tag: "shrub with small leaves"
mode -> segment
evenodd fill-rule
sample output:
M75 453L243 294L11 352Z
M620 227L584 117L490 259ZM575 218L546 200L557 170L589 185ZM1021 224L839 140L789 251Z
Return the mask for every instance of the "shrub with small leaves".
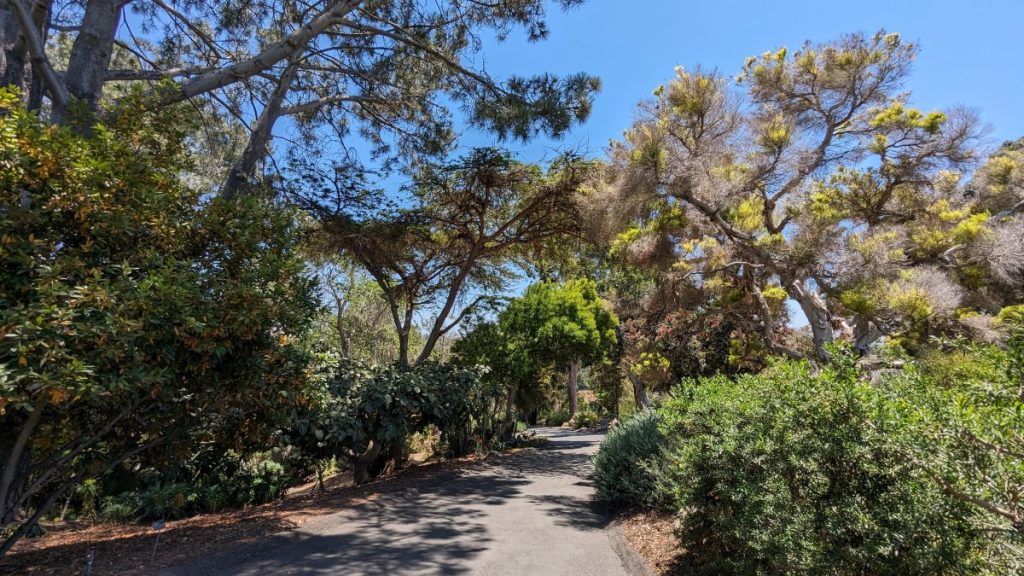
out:
M644 410L612 429L603 440L599 451L594 457L594 475L598 498L617 507L666 507L670 504L661 482L660 473L664 465L664 438L658 428L660 417L654 410Z
M830 574L835 575L976 573L984 568L980 555L987 537L973 525L974 511L961 501L950 498L881 431L870 425L872 388L859 377L850 354L836 350L833 364L815 373L805 362L779 362L758 375L709 378L683 384L663 409L663 432L672 438L669 467L680 517L679 534L691 574Z

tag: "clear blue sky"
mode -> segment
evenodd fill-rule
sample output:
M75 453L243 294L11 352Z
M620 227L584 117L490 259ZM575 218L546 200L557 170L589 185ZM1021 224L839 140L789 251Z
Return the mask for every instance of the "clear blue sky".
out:
M963 105L976 108L992 127L993 142L1024 136L1024 73L1024 0L929 1L901 0L846 2L833 1L681 0L592 0L566 14L553 5L549 19L550 39L531 45L519 33L503 43L488 42L482 56L487 69L497 77L544 72L561 74L583 71L599 76L604 84L589 121L560 144L570 147L582 142L595 154L602 152L609 138L619 138L632 119L636 102L650 95L652 88L672 77L674 65L714 67L729 75L739 72L745 58L784 45L794 49L806 40L825 41L849 32L871 33L884 28L920 45L920 55L907 87L916 106L929 109ZM546 148L559 144L545 141L519 147L525 160L540 160ZM489 139L467 134L467 145L488 144Z

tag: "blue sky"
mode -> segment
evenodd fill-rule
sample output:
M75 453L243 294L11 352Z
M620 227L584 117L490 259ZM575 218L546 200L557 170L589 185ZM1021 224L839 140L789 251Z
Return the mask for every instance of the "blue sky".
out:
M796 49L806 40L825 41L849 32L871 33L884 28L920 45L922 51L908 84L914 105L928 109L965 105L979 110L983 119L992 125L993 143L1024 135L1024 117L1020 104L1024 90L1024 0L977 0L973 2L903 0L844 2L721 0L714 2L690 0L592 0L566 14L553 5L549 19L550 39L531 45L519 34L502 43L488 42L480 58L488 71L498 77L547 72L562 74L583 71L599 76L604 84L589 121L559 143L544 141L518 147L525 160L541 160L550 147L585 145L593 154L601 153L610 138L618 138L631 121L637 101L650 95L652 88L672 77L674 65L713 67L730 75L738 72L745 58L783 45ZM466 143L474 145L490 143L487 137L467 134Z

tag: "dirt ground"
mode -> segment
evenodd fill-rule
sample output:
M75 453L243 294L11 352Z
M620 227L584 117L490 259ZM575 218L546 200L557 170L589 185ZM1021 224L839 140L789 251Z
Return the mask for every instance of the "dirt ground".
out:
M668 513L648 511L640 511L627 514L619 518L628 542L644 560L648 568L657 576L665 576L675 573L677 566L682 555L682 551L673 533L674 515Z

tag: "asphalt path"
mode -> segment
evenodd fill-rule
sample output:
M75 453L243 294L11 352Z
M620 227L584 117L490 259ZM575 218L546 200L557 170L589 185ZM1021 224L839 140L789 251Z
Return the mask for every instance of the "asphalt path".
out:
M591 460L602 435L541 428L536 431L550 439L542 448L509 455L493 455L484 462L421 482L400 492L381 494L378 498L317 518L298 529L164 570L162 576L251 575L500 575L616 576L645 574L644 566L626 544L610 515L594 504Z

